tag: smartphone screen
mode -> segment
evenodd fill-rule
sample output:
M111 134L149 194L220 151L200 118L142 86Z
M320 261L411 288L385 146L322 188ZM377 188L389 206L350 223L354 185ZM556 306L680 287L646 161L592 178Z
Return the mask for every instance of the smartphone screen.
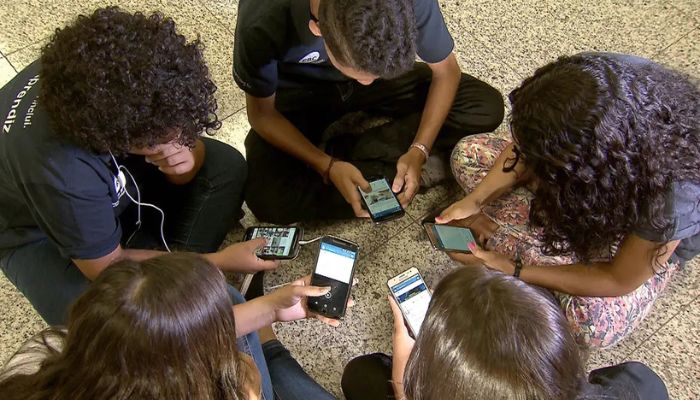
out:
M372 191L368 193L363 192L360 188L360 193L369 212L373 220L378 221L385 220L398 214L403 214L403 210L395 195L392 191L386 178L380 178L370 182L370 184Z
M434 242L433 244L438 248L442 250L449 251L470 252L468 247L469 243L475 243L476 241L471 231L467 228L446 225L430 224L426 224L427 229L432 231L433 235L428 234Z
M414 336L417 336L426 314L431 300L431 294L419 273L416 270L416 273L397 283L390 287L392 294L396 300Z
M321 240L319 255L314 272L312 276L312 286L331 286L331 291L325 295L320 297L309 298L308 303L310 308L326 316L338 318L344 316L346 303L349 296L354 269L358 253L358 247L352 243L328 237Z
M256 227L252 229L252 233L250 236L250 240L262 237L268 238L269 240L267 245L258 251L258 256L290 257L295 249L297 238L297 234L298 228L294 227Z

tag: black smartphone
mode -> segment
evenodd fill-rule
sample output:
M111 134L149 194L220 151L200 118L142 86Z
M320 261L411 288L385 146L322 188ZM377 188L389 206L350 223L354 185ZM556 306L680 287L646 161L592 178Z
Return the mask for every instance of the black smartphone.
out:
M424 221L423 226L431 243L435 249L447 252L471 253L468 246L470 242L478 244L472 231L467 228L448 225L442 225Z
M405 213L398 199L391 189L388 180L384 177L374 177L369 180L372 191L368 193L364 192L358 187L360 194L373 222L384 222L402 217Z
M349 298L359 250L359 246L352 242L330 236L326 236L320 239L320 247L315 267L311 279L311 286L331 286L331 291L321 297L309 297L307 303L310 310L330 318L340 319L344 316L347 302Z
M244 238L244 241L252 240L260 237L264 237L268 239L267 245L259 250L257 254L259 258L267 260L283 260L294 259L298 255L299 249L299 241L303 234L303 229L299 227L261 226L247 228Z

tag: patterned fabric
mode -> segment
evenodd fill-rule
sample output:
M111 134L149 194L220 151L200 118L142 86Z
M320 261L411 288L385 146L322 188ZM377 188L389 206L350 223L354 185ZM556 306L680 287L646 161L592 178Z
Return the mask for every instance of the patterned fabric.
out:
M555 292L580 346L608 348L616 344L634 330L648 314L654 302L680 267L678 263L669 262L635 291L621 297L584 297ZM576 262L574 257L550 256L542 253L537 230L528 226L530 203L534 196L527 188L521 187L507 193L483 208L483 212L500 227L486 243L486 248L514 258L518 250L525 265L564 265ZM480 134L466 137L458 143L452 153L451 162L453 174L466 193L470 193L489 171L500 154L509 144L509 140L490 134Z

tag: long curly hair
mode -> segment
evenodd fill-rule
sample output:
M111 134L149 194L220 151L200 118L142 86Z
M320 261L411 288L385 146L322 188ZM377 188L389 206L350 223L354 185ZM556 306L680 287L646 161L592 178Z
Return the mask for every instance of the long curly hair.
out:
M325 0L319 4L319 26L326 44L337 61L342 64L386 79L393 78L410 70L414 66L416 55L416 40L417 30L413 5L411 0Z
M169 141L173 129L182 130L177 139L183 145L193 147L199 135L220 128L220 123L216 115L217 104L214 95L216 87L212 81L203 56L203 46L198 39L188 43L187 39L176 31L175 22L158 13L147 16L140 13L130 14L115 7L100 8L89 16L80 15L70 26L57 30L41 53L41 80L40 103L48 111L52 125L58 135L97 153L113 152L123 154L134 148L147 147Z
M673 183L680 181L700 182L700 90L688 77L653 63L632 63L613 57L593 54L564 57L539 69L510 94L512 109L510 121L513 138L525 163L537 177L538 185L530 212L531 223L542 228L543 250L551 254L573 254L584 262L607 253L624 236L642 227L650 227L668 238L674 224L664 212Z
M245 360L237 349L234 317L224 275L198 254L172 253L139 262L124 260L112 265L102 272L87 290L71 307L66 332L55 329L44 331L28 351L18 353L32 365L18 365L0 374L0 390L5 400L90 399L94 400L159 399L188 400L244 400L250 390L258 390L260 384L252 363ZM25 372L37 363L36 352L45 354L37 371Z

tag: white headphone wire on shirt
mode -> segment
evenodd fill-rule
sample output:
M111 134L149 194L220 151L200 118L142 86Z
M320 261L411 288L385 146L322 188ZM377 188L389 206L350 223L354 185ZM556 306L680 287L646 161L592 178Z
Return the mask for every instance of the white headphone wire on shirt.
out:
M124 166L118 163L116 159L110 151L109 153L118 170L122 172L126 172L134 185L136 191L137 199L134 199L128 190L128 186L126 182L122 182L124 187L124 191L128 198L137 205L137 229L140 229L141 225L141 206L151 207L159 212L161 216L160 229L160 233L162 242L168 252L171 252L164 235L164 226L165 214L163 210L153 204L147 203L142 203L141 200L140 190L135 179L129 170ZM128 243L136 232L134 232L126 243Z

